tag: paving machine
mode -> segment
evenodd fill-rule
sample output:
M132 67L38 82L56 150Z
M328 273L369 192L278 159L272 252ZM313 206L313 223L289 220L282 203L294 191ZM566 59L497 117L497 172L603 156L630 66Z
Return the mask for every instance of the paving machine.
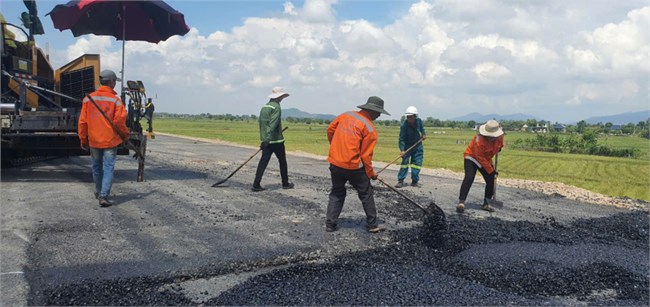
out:
M44 33L33 1L24 0L28 11L21 14L21 21L27 30L2 19L0 51L2 62L0 118L1 122L1 155L3 167L27 163L53 157L89 155L89 152L81 149L77 133L78 120L84 96L92 92L99 86L100 56L96 54L85 54L56 70L53 69L49 61L49 56L36 46L34 36ZM128 81L122 91L122 101L127 104L129 134L128 139L118 149L118 155L129 155L129 149L137 153L133 156L138 160L137 181L144 181L144 163L147 136L153 138L152 121L154 108L152 98L147 98L144 85L141 81ZM19 42L14 34L20 30L28 40ZM148 128L145 132L141 124L142 119L148 120Z

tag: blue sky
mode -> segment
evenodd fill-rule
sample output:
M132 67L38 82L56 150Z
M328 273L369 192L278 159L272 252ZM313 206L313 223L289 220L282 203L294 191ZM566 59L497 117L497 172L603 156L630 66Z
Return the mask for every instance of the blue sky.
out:
M410 104L418 107L422 116L447 119L474 112L507 114L522 113L553 121L573 122L590 117L650 109L650 0L609 1L605 0L541 1L508 0L362 1L309 0L305 1L165 1L184 14L191 31L183 37L176 36L158 44L126 42L126 79L143 80L150 97L155 97L156 110L176 113L257 114L272 86L284 86L291 96L282 103L285 108L294 107L308 112L336 114L352 109L374 95L382 97L392 118L398 118ZM70 32L53 29L51 19L45 16L55 5L68 1L48 1L36 1L46 34L37 37L37 45L50 52L50 60L55 69L84 53L96 53L102 56L102 67L120 71L122 43L113 38L90 35L74 38ZM18 16L25 9L21 0L2 0L0 7L8 22L19 24Z

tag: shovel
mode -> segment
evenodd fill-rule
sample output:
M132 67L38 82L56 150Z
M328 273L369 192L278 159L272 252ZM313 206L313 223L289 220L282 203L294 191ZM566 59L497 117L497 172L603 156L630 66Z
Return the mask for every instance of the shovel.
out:
M235 173L236 173L246 164L251 160L261 151L262 151L262 148L260 148L252 155L238 167L228 176L224 179L212 185L212 187L226 187L224 186L219 186L222 184L232 177ZM282 131L283 132L287 130L288 128L289 127L285 127Z
M503 208L503 203L502 201L498 201L496 197L497 184L497 180L498 174L497 176L498 158L499 154L497 153L495 157L495 162L494 166L495 172L494 184L493 188L492 205L499 208Z

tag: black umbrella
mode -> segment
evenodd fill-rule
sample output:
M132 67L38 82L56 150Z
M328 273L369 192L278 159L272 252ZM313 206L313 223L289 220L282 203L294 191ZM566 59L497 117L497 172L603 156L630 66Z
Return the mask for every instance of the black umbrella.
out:
M104 35L109 35L123 41L122 52L122 80L124 80L124 57L125 41L145 41L155 43L165 40L174 35L183 35L190 31L185 22L184 15L162 1L156 0L139 1L89 0L78 0L55 6L47 15L50 15L55 28L61 30L71 30L75 37L87 34Z

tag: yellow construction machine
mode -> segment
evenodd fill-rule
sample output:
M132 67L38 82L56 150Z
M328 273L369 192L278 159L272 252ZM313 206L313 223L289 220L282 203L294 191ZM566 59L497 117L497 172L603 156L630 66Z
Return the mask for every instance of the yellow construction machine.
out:
M52 68L47 54L35 44L34 35L43 34L33 1L25 1L28 11L22 14L22 22L27 30L2 19L0 53L2 62L0 118L2 131L1 136L2 163L3 167L26 163L52 157L89 155L89 152L81 149L77 133L77 126L83 98L99 87L100 56L96 54L85 54L56 70ZM138 168L137 181L143 181L144 161L147 136L154 136L151 126L153 109L152 100L147 98L144 86L141 81L128 81L122 91L122 98L127 105L128 116L127 125L131 133L118 150L119 155L129 155L129 150L134 151L139 164ZM14 34L20 30L28 40L19 42ZM148 121L149 127L145 133L140 123L143 118Z

